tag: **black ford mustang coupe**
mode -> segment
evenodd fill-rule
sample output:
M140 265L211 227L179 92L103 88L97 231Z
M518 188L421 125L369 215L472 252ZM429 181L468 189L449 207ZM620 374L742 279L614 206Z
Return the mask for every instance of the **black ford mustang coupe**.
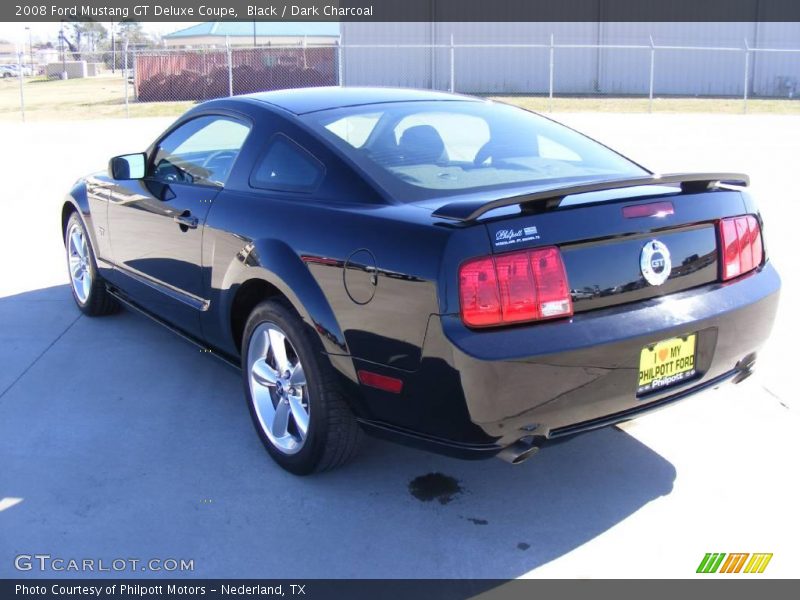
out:
M123 303L140 311L241 368L246 399L257 431L273 460L292 473L304 474L341 465L354 454L363 431L455 456L477 458L498 455L513 463L524 461L546 441L626 420L730 380L737 383L749 375L758 349L770 334L781 283L765 252L760 214L746 191L747 175L727 173L656 175L598 143L534 113L482 99L436 92L377 88L320 88L272 92L210 101L189 110L144 152L111 158L107 171L80 179L63 202L62 223L72 291L79 309L90 316L112 313Z

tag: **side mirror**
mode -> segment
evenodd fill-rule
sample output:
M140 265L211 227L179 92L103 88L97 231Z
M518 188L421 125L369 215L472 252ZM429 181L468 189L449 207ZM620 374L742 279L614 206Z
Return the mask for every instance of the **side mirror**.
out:
M145 174L146 156L144 153L137 153L118 156L111 158L109 162L108 169L110 177L116 180L135 180L144 178Z

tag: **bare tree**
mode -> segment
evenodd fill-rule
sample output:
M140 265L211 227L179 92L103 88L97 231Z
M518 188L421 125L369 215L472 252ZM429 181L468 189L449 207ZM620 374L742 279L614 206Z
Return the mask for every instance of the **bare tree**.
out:
M74 21L67 23L60 34L64 43L72 54L75 60L80 60L81 56L81 52L85 49L92 51L96 49L96 44L106 39L108 34L105 26L98 22L91 21L85 22Z
M140 22L129 20L124 20L119 23L118 35L121 41L129 44L138 46L151 44L152 41L145 31L144 31Z

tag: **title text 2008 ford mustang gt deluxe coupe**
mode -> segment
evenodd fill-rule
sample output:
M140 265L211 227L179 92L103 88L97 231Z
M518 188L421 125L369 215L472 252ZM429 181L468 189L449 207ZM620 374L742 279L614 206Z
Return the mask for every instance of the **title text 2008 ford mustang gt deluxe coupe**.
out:
M749 376L758 349L770 334L781 283L766 254L759 211L745 190L748 176L731 173L690 173L659 176L572 130L524 110L476 98L427 91L357 88L321 88L272 92L205 102L187 112L144 152L111 158L107 170L78 181L63 203L62 224L73 295L80 310L89 315L111 314L122 303L139 310L241 368L246 399L257 431L273 460L293 473L304 474L340 465L354 454L363 431L463 458L497 456L520 463L547 441L631 418L729 380L737 382Z

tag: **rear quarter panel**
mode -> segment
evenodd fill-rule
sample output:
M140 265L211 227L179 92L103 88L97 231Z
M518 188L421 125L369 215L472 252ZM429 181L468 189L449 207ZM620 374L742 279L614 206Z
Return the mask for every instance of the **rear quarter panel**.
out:
M436 290L442 252L448 233L419 223L397 219L398 208L389 206L328 206L310 201L283 198L266 192L222 194L209 219L204 246L210 270L211 301L219 304L217 323L206 330L206 335L223 342L230 340L230 334L224 335L233 296L238 286L253 278L261 278L278 288L319 333L326 351L331 354L348 355L410 371L418 366L429 315L440 311ZM236 352L229 342L227 350Z
M429 315L440 312L437 291L442 255L451 230L431 225L430 211L411 206L387 203L352 168L310 134L277 113L265 118L259 117L226 188L215 200L208 215L203 242L203 264L206 269L213 310L204 317L203 332L210 344L235 357L239 353L230 330L230 311L237 289L251 279L262 279L279 289L320 336L325 349L330 355L351 356L409 371L418 367ZM249 175L276 132L287 136L310 152L326 166L324 181L314 193L304 194L255 189L249 185Z

